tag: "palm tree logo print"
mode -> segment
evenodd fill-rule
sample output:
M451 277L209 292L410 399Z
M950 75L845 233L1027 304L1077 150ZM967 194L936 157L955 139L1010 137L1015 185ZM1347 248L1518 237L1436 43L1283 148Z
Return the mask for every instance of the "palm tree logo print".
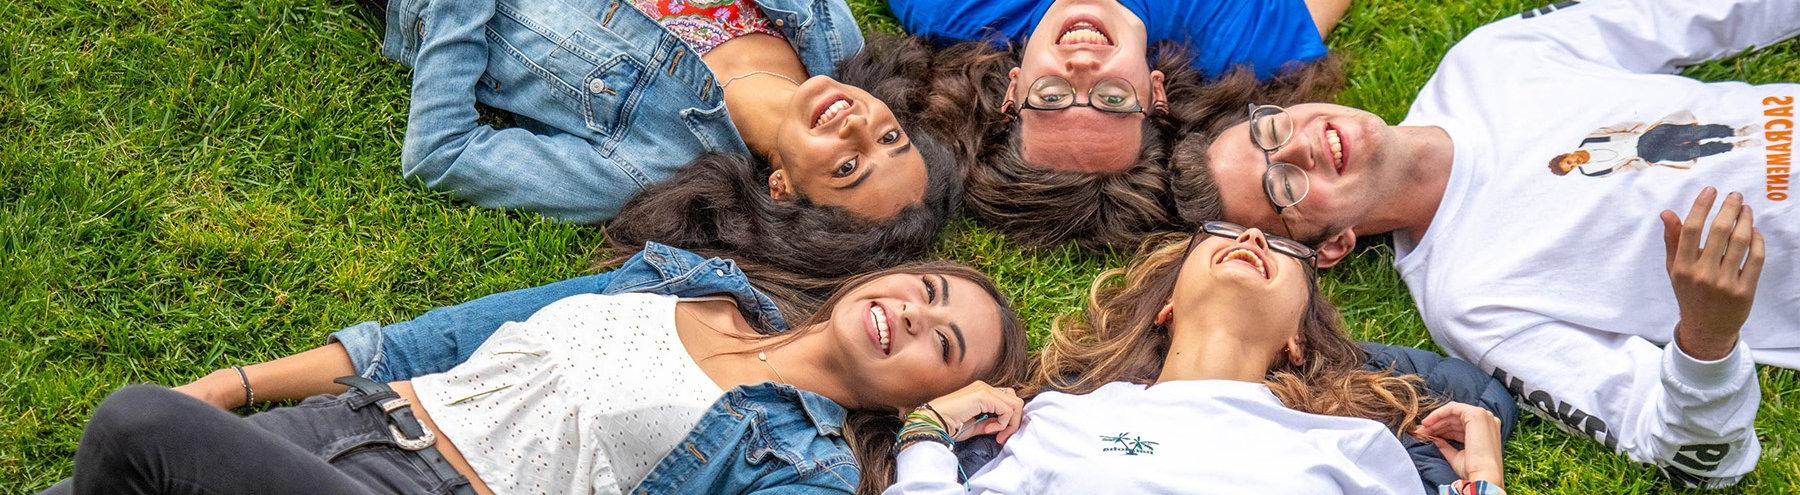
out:
M1139 436L1132 436L1127 432L1123 432L1117 435L1111 436L1102 435L1100 439L1104 442L1109 442L1116 445L1103 448L1102 452L1121 452L1125 455L1154 454L1155 448L1158 442L1144 440Z

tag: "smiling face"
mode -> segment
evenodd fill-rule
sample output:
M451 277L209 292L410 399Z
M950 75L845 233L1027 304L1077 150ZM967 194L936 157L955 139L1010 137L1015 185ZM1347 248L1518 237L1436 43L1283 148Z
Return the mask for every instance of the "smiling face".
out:
M878 277L851 290L832 307L827 326L837 344L858 403L890 406L904 410L961 388L995 366L1000 359L1003 342L1002 312L996 300L981 286L972 281L954 276L900 273Z
M771 195L778 199L805 197L814 203L842 207L863 218L885 221L906 207L921 203L927 181L924 160L888 106L860 88L843 84L824 76L816 76L803 82L790 100L788 116L777 131L772 161L776 168L770 179Z
M1050 86L1072 92L1076 106L1054 111L1019 110L1021 156L1025 161L1052 169L1082 172L1118 172L1133 163L1140 152L1145 113L1107 113L1080 104L1098 104L1088 97L1096 86L1102 86L1101 98L1109 97L1104 81L1119 80L1131 89L1142 108L1151 108L1164 99L1161 72L1151 71L1147 59L1147 38L1144 25L1138 16L1114 0L1059 0L1051 5L1029 37L1022 53L1021 66L1011 71L1007 96L1017 108L1032 95L1033 86L1046 76L1060 77L1070 84Z
M1303 200L1277 215L1264 186L1264 174L1268 167L1263 150L1252 141L1248 121L1231 127L1215 137L1207 150L1207 164L1221 194L1225 220L1270 231L1315 245L1330 235L1355 226L1407 183L1402 165L1389 162L1402 144L1398 134L1377 115L1355 108L1326 104L1303 104L1285 109L1294 132L1286 144L1269 156L1269 160L1292 164L1304 171L1311 187Z
M1210 325L1200 330L1231 332L1240 340L1268 343L1271 351L1298 335L1301 318L1309 302L1311 277L1305 265L1298 259L1271 250L1263 233L1252 227L1234 239L1205 235L1196 238L1181 267L1170 300L1175 319L1185 314L1197 314L1211 322L1222 322L1226 324Z

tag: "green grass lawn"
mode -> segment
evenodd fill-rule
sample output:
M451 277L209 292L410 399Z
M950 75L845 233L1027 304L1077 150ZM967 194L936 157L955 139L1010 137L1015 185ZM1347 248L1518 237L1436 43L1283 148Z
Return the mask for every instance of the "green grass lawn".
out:
M178 385L222 366L265 360L316 346L328 332L357 321L405 319L433 307L582 274L601 237L596 230L472 207L401 179L397 165L407 103L408 70L377 55L378 38L350 2L170 0L0 2L0 419L0 493L28 493L67 475L83 422L108 391L135 381ZM1333 35L1330 44L1354 58L1346 101L1397 121L1451 43L1477 26L1543 2L1539 0L1466 2L1362 0ZM1078 308L1090 277L1124 257L1062 249L1028 252L992 232L963 223L947 236L942 253L987 270L1017 299L1039 340L1054 315ZM1671 490L1655 473L1536 419L1526 419L1506 450L1511 493L1653 493ZM1360 339L1433 348L1385 249L1374 248L1328 273L1326 285ZM1758 470L1734 491L1789 494L1800 478L1800 382L1793 370L1762 368L1763 401L1758 422L1764 453ZM1800 81L1800 44L1792 43L1693 69L1690 74L1710 80ZM896 29L879 0L855 0L866 28Z

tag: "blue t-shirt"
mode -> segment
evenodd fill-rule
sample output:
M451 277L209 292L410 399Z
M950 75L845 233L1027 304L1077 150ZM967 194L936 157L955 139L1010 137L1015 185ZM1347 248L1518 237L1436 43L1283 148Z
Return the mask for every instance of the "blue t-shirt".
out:
M1268 77L1288 62L1312 60L1324 56L1327 50L1303 0L1119 0L1145 22L1149 44L1170 40L1190 46L1194 68L1209 76L1218 75L1238 64L1251 64L1259 77ZM889 0L890 9L909 33L945 41L983 40L1001 44L1020 41L1032 31L1054 0Z

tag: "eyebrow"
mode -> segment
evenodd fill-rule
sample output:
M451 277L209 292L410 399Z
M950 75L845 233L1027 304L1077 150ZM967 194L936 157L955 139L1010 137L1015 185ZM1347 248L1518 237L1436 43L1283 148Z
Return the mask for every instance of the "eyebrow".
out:
M963 361L966 356L966 344L964 340L963 332L959 325L955 323L951 323L950 326L957 340L957 348L958 352L957 359L959 363Z
M908 142L901 146L895 148L887 154L890 157L897 157L900 155L911 151L913 147L912 143L909 138Z
M869 161L865 167L863 173L850 183L842 186L835 187L834 189L849 189L858 187L871 176L877 167L877 162Z
M957 361L962 363L966 356L966 343L962 329L958 324L952 322L949 326L956 337L957 343L956 347L958 352ZM948 305L950 288L946 277L941 274L935 274L939 281L940 294L938 299L939 305Z

